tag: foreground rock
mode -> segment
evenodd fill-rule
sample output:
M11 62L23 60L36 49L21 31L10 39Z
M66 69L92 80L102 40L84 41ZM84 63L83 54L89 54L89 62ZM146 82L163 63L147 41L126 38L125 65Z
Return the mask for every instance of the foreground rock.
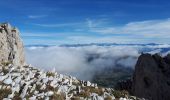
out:
M25 63L24 54L24 49L22 41L19 36L19 32L17 28L13 27L8 23L3 23L5 24L0 24L0 63L5 63L3 64L7 63L5 64L10 63L14 63L12 64L17 65L19 66L24 64Z
M147 54L142 54L139 58L135 67L135 71L133 79L132 88L132 93L137 96L139 97L143 97L150 100L170 100L170 55L167 55L167 56L163 58L157 54L153 55Z
M97 84L91 83L88 81L79 80L74 77L70 76L63 75L56 72L44 72L30 66L17 67L17 66L10 65L6 66L0 66L0 100L51 100L134 100L138 98L129 96L127 92L116 91L110 88L106 88L98 87Z

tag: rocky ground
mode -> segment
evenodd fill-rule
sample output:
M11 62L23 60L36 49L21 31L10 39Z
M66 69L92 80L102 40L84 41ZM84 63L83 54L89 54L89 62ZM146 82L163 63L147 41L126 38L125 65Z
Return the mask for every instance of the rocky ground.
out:
M12 64L4 63L0 65L0 100L137 100L137 98L129 95L127 91L117 91L111 88L106 88L98 87L97 84L91 83L88 81L79 80L74 77L60 74L54 71L52 72L44 72L31 66L30 65L21 67L13 66Z

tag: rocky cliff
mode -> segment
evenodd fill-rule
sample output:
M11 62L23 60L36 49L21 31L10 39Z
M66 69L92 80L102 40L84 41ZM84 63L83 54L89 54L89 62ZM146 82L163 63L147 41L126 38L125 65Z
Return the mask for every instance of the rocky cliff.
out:
M19 66L24 64L25 63L24 54L24 49L22 41L19 35L19 32L17 28L16 27L12 27L9 23L2 23L4 24L0 24L0 63L2 64L11 63L15 65L18 65Z
M169 100L170 98L170 55L166 55L168 56L162 58L161 56L157 54L153 55L149 54L142 54L138 59L137 63L135 67L135 72L133 77L132 88L132 92L135 96L142 97L143 97L150 100Z

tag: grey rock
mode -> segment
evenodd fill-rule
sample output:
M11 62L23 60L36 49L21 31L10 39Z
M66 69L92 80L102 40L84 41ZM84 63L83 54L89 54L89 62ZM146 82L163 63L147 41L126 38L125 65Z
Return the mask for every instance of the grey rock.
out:
M117 90L126 90L130 93L131 93L132 85L132 79L131 78L127 78L129 79L122 80L117 83L114 88Z
M7 62L13 63L15 65L20 66L25 64L24 49L23 43L19 35L20 34L18 29L16 27L12 27L9 23L2 23L4 24L0 24L0 63Z
M170 60L170 55L167 55L167 56L163 58L159 55L157 54L153 55L149 54L142 54L138 59L137 63L135 67L135 70L133 78L132 87L132 91L133 95L134 95L141 98L145 98L151 100L170 100L170 64L169 66Z

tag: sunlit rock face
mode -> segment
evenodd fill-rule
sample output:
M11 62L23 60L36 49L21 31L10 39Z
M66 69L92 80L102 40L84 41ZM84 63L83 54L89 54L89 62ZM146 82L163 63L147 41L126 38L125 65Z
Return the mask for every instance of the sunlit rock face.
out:
M168 55L163 58L159 55L157 54L153 55L149 54L142 54L139 58L135 67L135 71L134 76L132 87L133 91L132 89L133 94L139 97L143 97L150 100L169 100L170 96L169 93L170 95L170 55Z
M13 63L15 65L19 65L17 66L24 65L25 61L24 54L24 49L22 41L19 35L20 34L18 29L14 27L13 27L8 23L2 23L4 24L0 24L0 61L1 65L3 63Z

